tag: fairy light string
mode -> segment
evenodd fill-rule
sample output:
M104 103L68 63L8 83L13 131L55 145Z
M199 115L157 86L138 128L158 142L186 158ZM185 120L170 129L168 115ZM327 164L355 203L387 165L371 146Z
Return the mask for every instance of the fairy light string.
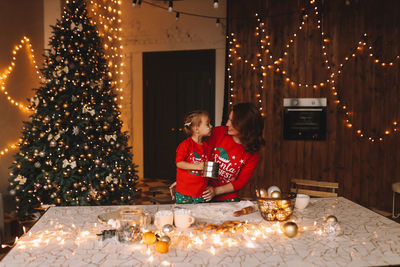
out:
M39 80L43 80L41 75L34 56L34 51L30 42L30 39L25 36L20 40L20 43L13 48L12 53L12 58L11 62L4 72L0 76L0 83L1 93L5 95L9 103L17 107L24 112L29 112L33 110L21 103L12 98L9 93L6 89L6 83L10 75L14 70L16 66L16 61L18 52L25 46L29 58L31 63L34 67Z
M351 118L354 114L346 104L340 98L336 85L336 81L343 70L343 68L349 61L362 53L368 46L368 56L372 58L373 62L378 66L385 68L393 67L396 62L400 60L400 56L395 56L393 60L388 61L384 61L374 56L372 45L367 46L366 41L360 41L357 45L355 51L345 58L343 62L334 70L333 64L329 61L328 54L328 45L331 41L323 30L322 15L319 11L315 1L310 1L310 5L315 5L312 9L317 25L316 27L321 36L321 51L324 65L328 72L328 77L322 81L310 83L297 81L289 75L282 65L284 61L289 55L289 48L294 45L297 36L303 29L306 22L310 16L304 13L296 32L291 35L283 50L282 56L278 57L274 57L271 53L270 44L270 36L265 34L264 23L256 13L255 16L259 25L256 27L255 36L259 37L260 47L259 45L260 52L257 52L255 61L250 60L244 56L237 52L241 46L235 33L231 33L227 35L229 42L229 65L227 69L228 73L229 90L229 105L232 106L237 95L232 69L235 63L241 61L247 65L250 71L254 71L262 75L258 86L260 90L255 96L260 106L260 110L262 110L262 94L264 87L264 83L263 79L267 77L267 71L273 71L280 74L284 81L292 87L318 89L327 87L332 94L333 101L337 106L338 110L344 110L344 115L345 127L349 128L353 128L353 124ZM400 131L398 127L398 120L394 118L390 126L385 127L386 129L380 134L375 135L367 134L359 128L354 130L355 134L372 142L379 141L383 141L384 137L394 132ZM267 60L271 60L272 64L267 64ZM368 35L364 34L364 40ZM263 111L261 115L265 116Z
M11 97L9 93L6 89L6 83L9 77L14 70L16 66L16 62L18 53L21 49L25 47L29 58L32 65L33 65L38 78L41 82L42 78L39 69L37 65L34 54L34 50L31 43L28 37L24 36L20 41L14 48L11 53L12 54L12 58L11 62L4 72L0 74L0 83L1 93L4 95L11 105L18 107L22 111L28 113L33 112L34 108L29 107L17 101ZM15 149L19 147L19 142L15 142L11 144L0 150L0 157Z
M122 21L121 16L122 13L121 8L121 0L106 0L103 5L91 0L89 10L93 14L91 22L93 25L97 25L100 37L102 38L105 55L110 72L109 74L112 79L111 83L115 88L118 95L118 98L114 100L119 102L118 107L122 109L124 76L124 63L122 39L122 29L121 25Z

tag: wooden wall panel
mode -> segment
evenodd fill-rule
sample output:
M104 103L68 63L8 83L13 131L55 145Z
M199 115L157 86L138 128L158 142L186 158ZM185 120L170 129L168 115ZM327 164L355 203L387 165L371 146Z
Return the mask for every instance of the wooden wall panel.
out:
M393 0L381 1L372 0L328 1L318 1L312 6L309 1L237 0L228 2L228 27L241 46L237 50L237 54L232 56L232 76L235 92L234 103L249 101L258 104L256 95L259 91L259 79L263 79L262 106L266 114L264 135L267 145L261 150L261 161L249 185L243 190L242 195L248 196L253 195L255 186L266 187L277 184L284 190L288 189L290 179L294 177L328 181L336 181L340 183L339 194L365 206L387 210L391 210L391 184L400 180L400 134L392 129L393 122L400 120L400 58L395 59L400 53L400 16L396 13L400 8L400 1ZM287 97L328 97L327 122L327 139L323 141L293 141L283 140L283 100ZM330 41L326 44L329 63L333 70L337 70L340 64L345 62L344 57L350 56L349 61L335 79L335 85L338 91L340 100L346 104L346 110L334 103L331 85L317 89L294 86L290 86L282 77L281 72L268 70L266 78L261 76L261 71L252 71L250 64L256 62L260 44L255 32L258 25L256 13L264 24L266 33L270 36L270 50L275 60L280 57L284 59L281 66L296 83L309 84L328 80L331 73L322 54L322 38L317 26L316 14L311 10L316 6L319 10L318 19L321 20L322 30ZM367 45L357 57L351 56L356 50L358 42L365 39L373 46L374 56L386 62L394 62L393 66L383 67L373 62ZM361 129L367 136L374 136L376 141L372 142L355 134L357 129ZM268 54L261 52L261 58L265 65L272 64ZM284 48L296 31L298 35L289 49ZM309 15L302 30L298 31L302 16ZM351 128L346 127L345 112L350 112ZM247 59L249 63L235 59L238 55ZM383 135L386 129L391 129L391 135ZM376 137L385 136L381 143ZM367 38L363 37L364 32L368 34ZM288 56L282 54L287 50Z

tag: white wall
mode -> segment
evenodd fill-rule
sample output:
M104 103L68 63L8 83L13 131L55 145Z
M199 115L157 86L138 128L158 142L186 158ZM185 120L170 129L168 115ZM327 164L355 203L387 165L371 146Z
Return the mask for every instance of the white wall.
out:
M216 20L197 17L181 14L177 21L174 14L142 2L141 8L131 6L132 0L122 2L122 26L124 34L124 49L126 69L125 74L124 100L122 114L125 126L131 137L134 157L133 162L139 165L139 176L143 177L143 104L142 57L143 52L185 50L216 49L216 76L215 117L216 126L221 124L223 101L225 62L225 37L224 26L227 20L221 20L222 25L216 27ZM217 17L226 17L226 0L219 0L219 8L213 8L211 0L186 0L182 1L174 1L174 10ZM167 7L168 1L147 0L148 2Z

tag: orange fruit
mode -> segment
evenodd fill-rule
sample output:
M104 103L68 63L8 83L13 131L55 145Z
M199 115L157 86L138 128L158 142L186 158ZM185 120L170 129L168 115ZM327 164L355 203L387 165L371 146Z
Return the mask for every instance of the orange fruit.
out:
M155 246L156 251L160 253L167 253L169 249L169 244L167 242L163 241L158 241Z
M154 233L152 232L147 232L143 234L142 239L144 244L150 245L155 243L156 241L156 237Z

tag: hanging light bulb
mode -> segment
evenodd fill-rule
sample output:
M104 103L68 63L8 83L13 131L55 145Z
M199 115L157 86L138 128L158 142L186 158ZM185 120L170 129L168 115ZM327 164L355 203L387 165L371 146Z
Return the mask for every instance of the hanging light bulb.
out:
M176 20L178 20L180 16L180 12L177 12L176 15Z
M218 8L218 3L219 5L218 0L214 0L213 6L215 7L213 8Z
M216 21L216 26L219 27L220 25L220 18L217 18Z
M170 12L174 11L173 10L173 2L171 1L169 1L168 10Z
M133 0L132 3L132 7L135 7L137 3L137 0Z

